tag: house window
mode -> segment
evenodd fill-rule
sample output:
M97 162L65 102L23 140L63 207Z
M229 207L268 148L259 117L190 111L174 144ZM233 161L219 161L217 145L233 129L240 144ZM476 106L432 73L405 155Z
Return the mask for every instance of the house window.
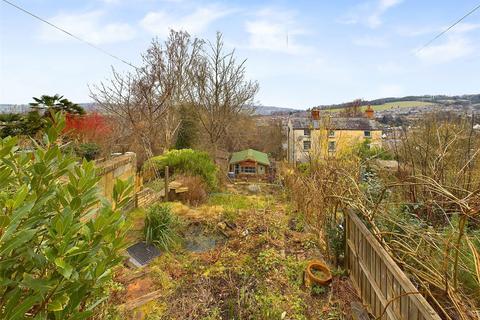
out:
M309 137L311 134L311 130L309 129L304 129L304 136L305 136Z
M336 145L335 141L330 141L328 144L328 151L331 152L335 152L336 146Z
M328 137L335 137L335 131L333 130L329 130L328 133Z
M310 150L311 148L311 141L303 141L303 149L306 150Z
M244 173L254 173L252 174L256 173L256 168L254 167L241 167L241 172Z
M370 138L371 136L371 132L369 131L364 131L364 137L366 138Z

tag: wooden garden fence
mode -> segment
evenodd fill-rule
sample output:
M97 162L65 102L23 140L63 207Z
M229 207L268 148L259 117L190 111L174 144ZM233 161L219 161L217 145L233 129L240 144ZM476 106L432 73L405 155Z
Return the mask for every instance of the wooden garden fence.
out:
M346 266L349 271L350 277L358 293L369 312L379 319L396 320L437 320L441 319L408 278L355 213L351 212L346 216L346 257Z

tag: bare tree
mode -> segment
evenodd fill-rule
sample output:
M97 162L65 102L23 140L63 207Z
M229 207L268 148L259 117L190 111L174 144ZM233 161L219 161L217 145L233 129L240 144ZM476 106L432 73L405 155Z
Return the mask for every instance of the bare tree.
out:
M142 57L142 66L134 71L122 74L113 69L111 79L94 86L91 90L91 96L99 105L101 111L114 117L119 122L119 126L126 135L121 141L128 141L130 148L138 153L139 164L141 165L146 158L159 153L173 144L180 122L177 112L178 107L183 102L186 95L185 89L189 86L187 72L199 61L199 55L203 42L197 39L192 39L188 33L171 31L169 38L163 44L157 39L153 40L150 47Z
M194 108L196 114L208 138L209 148L214 154L217 150L221 141L228 131L230 126L236 121L237 115L251 111L250 107L259 88L258 83L247 80L245 73L245 65L246 59L238 64L235 55L235 51L225 52L223 39L221 33L217 33L216 40L214 43L209 42L207 51L203 51L201 62L193 68L190 74L191 84L188 89L189 99Z
M362 116L361 105L362 107L362 99L357 99L348 104L348 106L344 109L342 110L341 114L346 117L357 117Z

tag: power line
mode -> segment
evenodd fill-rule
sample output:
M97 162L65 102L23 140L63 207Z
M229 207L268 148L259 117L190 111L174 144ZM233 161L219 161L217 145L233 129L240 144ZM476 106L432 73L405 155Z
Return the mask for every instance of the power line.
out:
M433 42L440 37L446 33L467 17L473 13L480 8L480 4L479 4L462 17L456 21L456 22L440 33L433 38L420 48L417 52L418 53L420 52L427 47Z
M136 66L129 62L92 43L79 37L60 27L55 25L52 23L44 19L25 9L7 0L1 0L5 3L17 9L50 26L58 30L79 41L117 60L133 68L138 69Z

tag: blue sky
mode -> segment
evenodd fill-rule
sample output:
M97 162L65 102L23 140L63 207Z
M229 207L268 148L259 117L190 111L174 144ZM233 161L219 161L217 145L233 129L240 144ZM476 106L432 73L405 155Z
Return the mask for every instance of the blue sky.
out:
M259 104L286 107L306 108L321 104L338 103L358 98L366 99L419 94L451 94L478 93L480 88L480 10L470 16L454 29L425 49L418 52L419 47L475 6L479 0L402 0L270 1L115 0L10 0L89 41L135 64L140 64L140 54L147 48L152 37L166 38L169 28L183 29L194 35L207 39L213 39L216 31L222 31L228 48L236 48L238 57L247 59L248 76L260 83L260 90L256 99ZM0 1L0 103L29 103L32 96L59 93L76 102L90 102L88 86L111 76L111 66L126 71L129 67L59 32Z

